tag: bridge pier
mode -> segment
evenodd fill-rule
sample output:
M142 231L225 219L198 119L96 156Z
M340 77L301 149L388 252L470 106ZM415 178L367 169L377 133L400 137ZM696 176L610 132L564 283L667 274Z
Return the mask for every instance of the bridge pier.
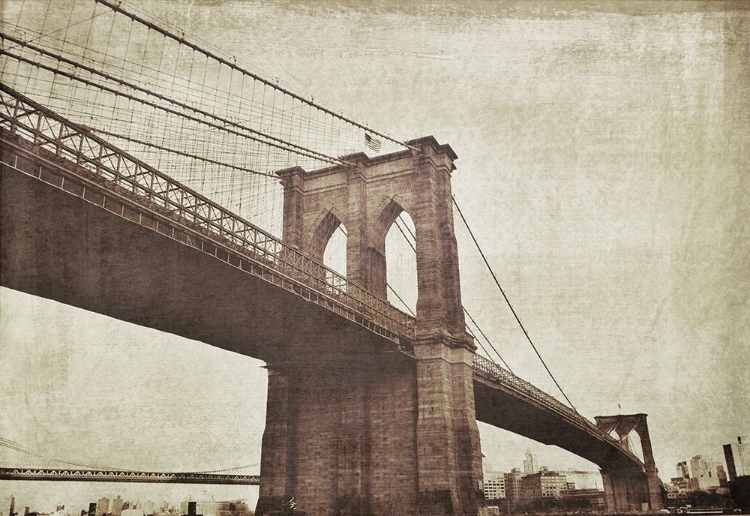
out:
M419 407L416 429L416 445L418 452L418 463L419 495L418 506L420 515L477 515L483 500L480 442L476 420L473 390L472 353L466 347L452 347L437 339L416 342L414 347L417 358L417 388Z
M608 511L617 513L647 511L651 509L649 502L649 489L642 472L634 471L611 471L609 472L601 471L606 503Z
M310 515L474 515L479 509L481 494L481 465L478 430L473 409L471 355L466 348L452 348L436 340L415 346L420 359L416 361L399 353L385 352L376 356L348 357L344 360L309 360L292 364L270 365L267 416L262 446L260 496L256 511L257 515L270 515L280 510L283 501L294 497L299 509Z
M414 364L404 357L385 352L377 357L349 357L345 360L313 360L269 366L269 383L267 417L262 446L260 498L255 512L260 515L272 514L281 509L282 500L294 497L299 509L310 515L359 514L398 514L400 508L414 506L415 502L417 460L413 442L414 415L416 408Z

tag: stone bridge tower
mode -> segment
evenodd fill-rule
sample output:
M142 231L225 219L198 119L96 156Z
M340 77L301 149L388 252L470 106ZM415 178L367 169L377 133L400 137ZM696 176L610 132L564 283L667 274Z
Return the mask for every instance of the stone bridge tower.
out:
M456 155L448 145L441 145L431 136L408 142L414 149L371 158L362 153L345 157L351 166L336 166L310 172L297 167L278 172L284 187L284 240L321 261L328 241L341 222L347 229L347 277L380 297L386 298L385 236L402 210L410 215L415 225L418 295L415 340L412 344L417 361L387 350L359 354L332 349L324 356L294 356L284 363L270 364L267 417L262 450L260 497L257 514L270 514L279 507L280 498L294 496L299 510L318 516L339 514L384 515L476 515L483 502L480 441L475 414L472 374L473 341L465 332L454 230L450 179Z

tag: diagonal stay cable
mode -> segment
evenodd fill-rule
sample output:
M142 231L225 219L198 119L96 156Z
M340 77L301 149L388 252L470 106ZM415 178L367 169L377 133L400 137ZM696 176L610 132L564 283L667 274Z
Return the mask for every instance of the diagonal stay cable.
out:
M201 123L210 127L248 139L270 147L274 147L283 151L308 157L320 161L327 161L334 164L347 163L335 158L330 158L317 156L282 146L268 141L262 140L257 137L239 132L177 111L137 97L124 93L94 82L54 68L18 55L8 52L0 47L0 55L6 55L17 60L45 70L94 87L112 94L126 98L194 122Z
M480 327L479 326L471 315L465 307L463 307L463 311L469 318L479 332L495 353L505 366L511 373L515 374L511 368L503 358Z
M86 81L76 76L70 77L59 69L53 72L109 92L173 114L195 121L204 123L211 126L235 134L239 134L235 131L230 131L226 127L233 127L250 133L258 137L247 137L260 143L279 148L286 151L295 153L336 164L347 164L338 158L332 157L253 129L246 126L170 98L128 81L116 77L37 46L29 44L15 37L0 32L0 38L15 42L45 56L121 85L198 114L215 120L225 125L218 126L139 98L102 86L97 83ZM41 64L25 60L29 64L44 68ZM19 58L12 54L8 55L12 57Z
M94 132L124 140L144 146L153 148L164 151L168 153L173 153L181 156L232 169L247 172L251 174L277 179L279 177L269 173L256 171L252 169L235 165L228 163L219 161L193 154L184 152L177 149L163 146L143 140L135 138L125 135L97 128L89 128Z
M498 288L527 339L546 370L561 393L576 413L579 413L557 381L536 347L509 300L504 290L501 286L496 276L478 242L473 232L469 226L454 196L452 194L452 201L458 212L460 217L468 231L485 264Z
M411 309L405 302L398 293L391 285L387 283L387 286L390 290L402 304L406 310L410 313L411 316L416 317L416 315Z
M115 11L167 37L196 51L217 62L241 73L292 98L312 107L324 113L363 130L381 137L399 145L417 151L418 149L404 142L399 141L387 135L372 129L364 125L324 107L316 103L277 85L239 66L235 63L221 57L187 40L183 37L178 36L155 24L123 9L120 5L107 0L94 0Z
M469 326L467 324L466 329L466 331L475 341L481 350L485 352L485 357L483 357L489 359L494 365L494 361L489 358L491 355L487 350L482 343L471 330Z
M494 346L478 324L471 315L466 308L462 306L464 312L469 318L495 354L511 373L513 373L513 371ZM396 218L394 222L400 232L412 249L416 253L415 246L407 236L406 233L407 231L414 241L416 241L416 237L407 224L403 224L404 228L399 222L399 218ZM485 352L489 355L486 349L480 345ZM473 338L479 342L476 336L472 335Z

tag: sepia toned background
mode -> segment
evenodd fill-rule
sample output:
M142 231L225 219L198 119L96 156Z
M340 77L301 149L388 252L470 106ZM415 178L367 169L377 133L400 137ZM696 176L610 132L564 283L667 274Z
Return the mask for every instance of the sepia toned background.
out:
M206 41L232 54L244 65L403 140L432 134L459 154L453 185L456 198L522 321L576 408L585 416L647 412L657 466L664 481L673 476L676 462L698 455L721 461L721 446L750 431L750 252L750 5L746 2L593 2L349 2L171 1L141 0L137 5L185 29L186 37ZM0 435L46 455L121 468L153 470L211 470L258 464L265 411L266 374L260 362L208 346L0 288ZM557 394L464 233L459 232L463 301L516 373L552 394ZM0 483L0 502L13 492L24 506L119 493L155 500L199 495L204 488ZM580 458L480 424L483 454L499 469L520 468L526 448L551 468L596 469ZM257 497L257 488L211 487L216 497ZM1 0L5 23L36 0Z

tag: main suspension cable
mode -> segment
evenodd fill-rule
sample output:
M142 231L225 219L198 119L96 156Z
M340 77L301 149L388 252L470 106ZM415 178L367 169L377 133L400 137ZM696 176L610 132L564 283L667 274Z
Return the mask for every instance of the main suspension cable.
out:
M513 371L494 346L478 324L464 306L462 306L464 312L469 318L484 339L500 360L511 373L513 373ZM399 223L399 217L394 220L396 226L412 249L416 253L415 245L412 242L413 239L416 243L416 236L408 225ZM470 332L471 336L478 342L489 358L490 353L486 350L477 337ZM411 240L406 233L407 231L411 237Z
M102 90L114 95L119 96L185 119L206 125L215 129L240 136L287 152L334 164L348 164L341 159L323 154L315 151L252 129L242 125L161 95L109 75L37 47L28 46L33 50L49 57L86 71L138 91L144 92L159 99L217 121L219 123L213 123L195 116L190 115L126 93L43 64L0 49L0 54L4 54L14 59L48 71ZM12 36L0 33L0 38L15 40ZM248 131L250 135L239 132ZM236 126L237 130L229 129Z
M115 11L169 38L194 50L219 63L237 71L279 92L314 108L324 113L365 131L370 134L374 134L406 148L419 151L416 147L400 141L332 111L318 104L255 74L239 66L234 62L223 58L181 37L170 32L147 20L125 10L118 4L105 0L94 0Z
M557 381L536 347L509 300L504 290L501 286L496 276L478 242L473 232L469 226L454 196L452 194L452 201L457 210L462 221L480 254L496 285L500 291L507 304L531 346L540 360L549 375L563 396L576 413L579 413Z

